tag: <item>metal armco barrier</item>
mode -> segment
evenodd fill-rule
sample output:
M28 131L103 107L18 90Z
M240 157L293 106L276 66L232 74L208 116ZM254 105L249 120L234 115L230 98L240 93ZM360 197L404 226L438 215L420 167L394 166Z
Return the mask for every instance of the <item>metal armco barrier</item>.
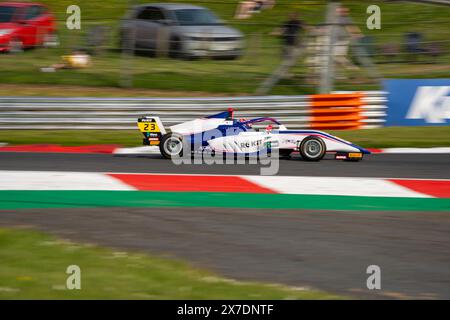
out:
M52 98L30 97L0 97L0 129L135 129L137 118L144 115L159 116L167 127L171 125L223 111L231 108L235 108L235 117L240 118L265 117L274 117L291 129L310 128L320 128L317 121L318 117L316 107L311 107L317 100L312 96L250 96L233 98L219 97L197 98ZM338 127L334 128L353 128L358 127L367 128L383 126L386 115L386 96L384 92L376 91L358 93L360 104L357 108L359 111L358 126ZM332 94L337 98L342 94ZM327 125L331 122L327 120Z

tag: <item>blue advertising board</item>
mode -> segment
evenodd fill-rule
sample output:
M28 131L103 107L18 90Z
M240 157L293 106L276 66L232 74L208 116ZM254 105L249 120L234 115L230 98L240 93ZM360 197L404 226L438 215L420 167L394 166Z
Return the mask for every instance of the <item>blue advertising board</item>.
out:
M436 125L450 125L450 79L390 79L383 81L384 88L388 93L388 106L386 126L413 126Z

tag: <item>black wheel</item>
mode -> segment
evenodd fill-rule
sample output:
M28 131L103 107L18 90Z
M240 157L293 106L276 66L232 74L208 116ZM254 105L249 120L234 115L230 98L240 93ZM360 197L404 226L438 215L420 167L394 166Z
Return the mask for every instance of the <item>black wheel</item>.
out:
M227 60L231 61L232 60L236 60L240 58L240 56L238 55L228 55L226 56L216 56L211 58L214 60L225 60L223 61Z
M164 158L168 159L172 159L172 157L182 157L183 153L183 141L181 136L177 134L172 133L168 133L162 137L160 144L160 151Z
M302 158L307 161L320 161L324 156L326 152L326 146L324 142L320 137L313 136L309 136L302 140L299 149Z
M177 59L179 59L183 58L183 54L182 49L183 51L182 44L182 43L180 39L176 37L174 37L170 39L169 52L169 57Z

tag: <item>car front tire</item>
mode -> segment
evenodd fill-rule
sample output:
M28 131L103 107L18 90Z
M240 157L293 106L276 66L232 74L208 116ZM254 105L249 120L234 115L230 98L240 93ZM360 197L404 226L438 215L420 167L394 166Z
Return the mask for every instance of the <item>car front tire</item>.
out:
M320 137L314 136L309 136L301 141L299 148L300 154L302 158L307 161L319 161L325 156L326 152L326 146L324 142Z

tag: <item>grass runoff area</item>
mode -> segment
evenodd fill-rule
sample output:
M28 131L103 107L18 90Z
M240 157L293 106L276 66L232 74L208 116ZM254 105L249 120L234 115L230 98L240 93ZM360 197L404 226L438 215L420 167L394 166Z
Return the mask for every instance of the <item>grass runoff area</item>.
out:
M253 299L341 299L342 297L303 288L294 288L278 285L236 281L223 278L209 272L193 268L185 262L138 253L119 252L114 250L86 244L81 244L65 241L43 233L25 229L11 229L1 228L0 233L0 299ZM68 290L65 283L70 275L65 272L70 265L78 265L81 271L81 290Z
M221 18L244 33L246 37L246 50L243 58L233 61L203 59L192 61L175 60L162 57L135 56L124 59L118 48L118 35L120 20L126 12L128 1L112 0L96 1L80 0L75 3L81 7L82 30L69 30L64 27L67 17L66 8L74 2L67 0L40 0L48 5L57 16L61 46L53 49L38 48L16 55L0 54L0 83L9 84L58 85L67 86L71 85L91 87L119 87L123 74L133 75L133 87L157 90L238 94L253 93L257 87L281 62L281 38L270 34L284 22L290 12L297 11L306 23L312 25L324 22L326 1L305 1L277 0L275 7L270 10L266 10L246 20L238 20L233 18L238 1L182 0L173 0L165 2L183 2L202 5L211 9ZM354 0L345 0L341 2L350 9L352 18L365 35L373 37L373 41L378 44L403 44L405 32L422 32L425 41L441 41L443 54L431 60L425 55L414 57L414 61L409 61L407 56L401 54L394 59L375 54L375 60L383 78L434 78L450 76L450 45L448 41L450 34L450 25L447 8L442 6L407 2L395 3L383 1L373 1L369 3L381 6L382 24L381 30L368 30L366 24L368 3ZM60 62L61 56L69 53L72 48L85 46L85 37L90 27L100 25L109 27L109 34L107 48L93 58L93 67L81 70L62 70L55 73L42 73L38 69ZM293 76L283 80L272 90L271 94L303 94L314 93L316 84L308 81L309 70L304 61L300 61L291 72ZM337 90L356 90L379 89L378 84L367 80L366 71L353 71L350 79L337 81ZM11 91L10 95L21 95L21 89ZM54 90L54 95L65 95L63 90ZM94 92L87 91L84 95L92 95L101 90ZM152 1L140 0L135 3L147 3Z
M140 146L143 137L136 127L136 130L114 130L110 131L106 130L0 130L0 143L7 143L12 145L23 144L58 144L66 146L92 145L99 144L113 144L128 147ZM450 126L439 126L437 127L391 127L374 129L339 131L329 131L330 133L366 148L409 147L450 147Z

